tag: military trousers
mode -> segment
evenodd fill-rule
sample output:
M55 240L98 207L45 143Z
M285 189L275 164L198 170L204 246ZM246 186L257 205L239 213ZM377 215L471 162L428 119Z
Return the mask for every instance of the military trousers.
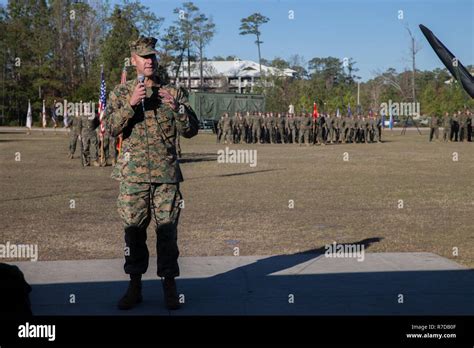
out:
M80 135L80 132L73 130L72 130L70 134L70 142L69 146L70 154L73 155L75 154L78 139Z
M89 158L93 161L97 160L98 154L98 142L97 135L95 131L87 130L83 130L81 135L83 143L83 149L84 155L87 161L89 161Z
M285 136L285 132L284 128L277 128L277 136L278 136L280 141L282 144L286 142ZM278 141L278 139L275 140Z
M297 139L296 128L291 128L290 131L291 141L293 144L297 143Z
M229 128L224 128L223 131L222 135L225 142L232 143L233 143L233 141L232 130Z
M444 127L443 132L443 139L446 143L449 139L450 141L451 130L452 129L448 127Z
M157 276L162 277L179 277L179 268L178 263L179 251L177 241L177 229L182 199L178 184L133 183L122 181L120 185L120 191L117 204L119 214L122 220L125 231L125 260L124 269L126 274L143 274L148 270L149 254L146 242L147 238L147 228L151 220L155 221L157 264Z
M253 127L252 130L253 143L255 143L260 142L261 134L261 128L259 127Z
M437 140L439 137L439 130L436 126L436 128L430 128L430 132L429 141L432 141L433 139L433 137L434 135Z
M299 134L299 144L303 144L303 142L309 145L310 133L310 129L305 128L301 128Z
M103 137L103 142L104 142L103 146L104 150L104 155L106 159L111 159L116 160L118 155L118 152L116 148L116 138L112 136L109 134L105 133Z

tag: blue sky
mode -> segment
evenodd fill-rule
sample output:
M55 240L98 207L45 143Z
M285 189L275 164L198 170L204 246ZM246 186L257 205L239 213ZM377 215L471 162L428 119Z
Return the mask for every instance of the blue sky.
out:
M240 19L258 11L271 19L262 28L262 56L268 60L277 56L287 58L296 53L301 55L307 60L316 57L336 56L340 58L353 57L357 63L359 70L358 74L364 81L372 77L374 71L393 67L400 71L411 66L409 55L410 38L403 25L408 24L422 48L417 55L417 68L424 70L429 70L439 67L443 67L419 29L417 24L423 24L432 30L438 37L460 60L465 65L474 64L474 0L423 0L419 1L379 0L312 0L194 0L202 12L212 16L216 24L217 32L213 40L206 49L206 57L236 55L242 59L257 60L258 55L254 37L239 35ZM174 0L143 0L142 3L150 8L159 16L165 17L165 27L172 23L176 16L171 11L181 3ZM294 11L294 19L290 20L288 16L290 10ZM399 10L403 11L403 20L398 19Z

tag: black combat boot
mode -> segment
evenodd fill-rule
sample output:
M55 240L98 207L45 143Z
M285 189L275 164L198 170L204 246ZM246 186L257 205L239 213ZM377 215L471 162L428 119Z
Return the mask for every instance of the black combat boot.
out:
M180 308L179 299L177 291L176 283L174 278L165 278L163 282L162 281L163 287L164 299L166 307L169 310L175 310Z
M141 291L142 287L141 280L141 273L136 275L130 275L131 281L130 279L129 285L127 291L123 297L119 300L118 305L119 310L127 310L131 309L137 305L137 304L142 302L142 296Z

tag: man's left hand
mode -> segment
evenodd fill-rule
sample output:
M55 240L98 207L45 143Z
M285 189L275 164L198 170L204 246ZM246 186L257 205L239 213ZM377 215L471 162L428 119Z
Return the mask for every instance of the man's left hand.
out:
M173 111L177 111L179 107L179 103L176 100L169 92L164 89L160 89L159 92L160 97L162 98L162 102L170 107Z

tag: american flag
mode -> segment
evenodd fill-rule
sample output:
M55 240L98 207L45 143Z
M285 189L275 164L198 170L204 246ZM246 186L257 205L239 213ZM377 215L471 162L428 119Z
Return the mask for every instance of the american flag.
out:
M98 110L100 123L100 130L102 136L105 132L105 119L106 99L106 84L105 82L103 70L103 65L101 68L101 79L100 94Z

